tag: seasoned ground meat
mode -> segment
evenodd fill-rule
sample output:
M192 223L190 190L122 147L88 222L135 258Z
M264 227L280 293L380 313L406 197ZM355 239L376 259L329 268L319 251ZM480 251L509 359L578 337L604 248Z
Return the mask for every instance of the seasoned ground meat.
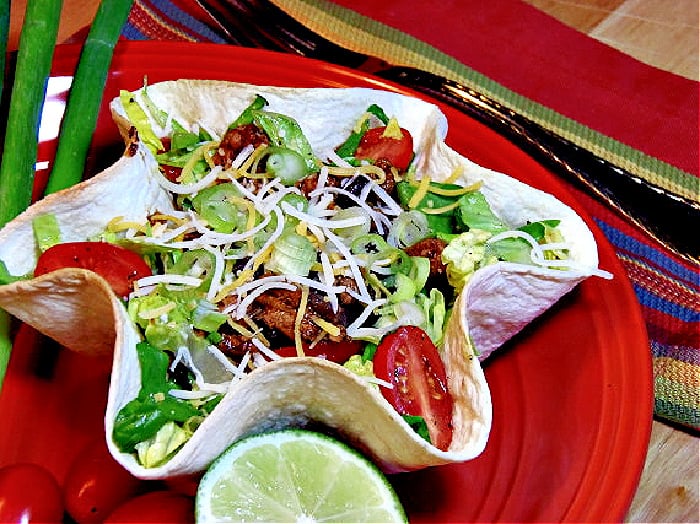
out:
M430 261L430 272L431 276L439 276L445 274L446 270L446 266L441 259L441 254L448 242L437 238L426 238L406 248L405 251L408 255L428 258Z
M430 273L425 287L439 289L448 301L451 300L454 290L449 284L447 277L446 266L441 259L441 253L448 243L440 239L434 238L426 238L405 249L405 252L412 256L424 257L430 259Z
M313 173L303 178L296 182L295 187L298 188L305 197L309 198L310 193L318 187L318 173ZM339 187L341 182L336 176L329 175L325 187Z
M388 194L393 195L396 185L396 184L392 169L393 165L389 160L382 158L376 161L375 165L384 171L385 175L384 181L379 184Z
M261 145L266 145L270 143L268 136L259 128L253 124L246 124L227 130L221 142L217 153L213 156L213 160L216 165L220 165L226 169L231 167L232 163L240 153L245 146L252 145L256 148Z

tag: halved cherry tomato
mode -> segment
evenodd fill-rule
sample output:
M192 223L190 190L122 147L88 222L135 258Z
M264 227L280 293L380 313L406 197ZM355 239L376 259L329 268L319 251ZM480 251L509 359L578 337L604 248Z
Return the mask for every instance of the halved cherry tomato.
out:
M127 501L112 512L104 522L108 524L123 523L158 523L181 524L194 522L194 499L185 495L166 490L161 490L140 495Z
M405 171L413 157L413 140L408 130L401 128L402 138L398 139L390 136L383 136L387 126L384 126L369 129L362 137L355 153L355 157L359 159L365 159L375 161L384 159L387 160L400 171Z
M143 482L132 475L115 460L108 451L103 435L87 444L76 457L70 467L65 479L63 488L65 507L70 516L79 524L102 522L114 509L128 499L134 496L142 486Z
M427 334L420 327L410 326L401 326L394 332L384 337L378 347L374 357L374 372L377 377L393 384L393 388L381 387L380 390L389 403L402 415L420 416L425 420L433 446L446 450L452 439L452 416L453 400L448 388L445 368L436 348Z
M133 283L142 277L151 275L150 267L146 263L139 255L125 248L106 242L67 242L52 246L39 256L34 274L38 276L63 268L80 268L93 271L103 277L110 284L116 295L123 298L127 297L133 288Z
M347 340L339 342L333 342L323 341L319 342L311 348L305 347L304 350L305 356L316 357L323 358L330 361L341 364L347 361L352 355L361 353L363 345L361 341ZM286 357L297 357L296 346L285 346L275 351L279 356Z
M6 466L0 469L0 523L29 523L33 522L50 523L59 523L63 521L64 510L61 492L55 477L50 472L40 465L31 463L19 463Z

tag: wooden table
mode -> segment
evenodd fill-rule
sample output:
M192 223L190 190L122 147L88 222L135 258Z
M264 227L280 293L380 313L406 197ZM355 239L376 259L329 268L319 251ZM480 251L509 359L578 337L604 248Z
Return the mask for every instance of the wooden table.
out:
M524 0L569 25L644 62L698 81L698 1L693 0ZM698 436L659 421L654 421L646 462L639 487L626 518L626 522L700 522L699 489L699 463L700 449ZM91 23L98 2L79 0L64 0L64 11L59 31L59 42L65 41L79 29ZM12 4L9 49L17 46L24 10L25 0L14 0Z

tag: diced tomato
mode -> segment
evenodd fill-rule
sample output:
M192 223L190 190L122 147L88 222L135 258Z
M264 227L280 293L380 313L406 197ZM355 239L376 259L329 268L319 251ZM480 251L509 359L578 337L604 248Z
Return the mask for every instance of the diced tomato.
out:
M34 275L39 276L63 268L80 268L93 271L104 278L110 285L117 296L126 298L133 289L133 283L140 278L151 275L150 267L139 255L125 248L106 242L70 242L55 245L45 251L38 259Z
M370 129L363 135L355 153L355 157L359 159L366 159L375 162L379 160L387 160L400 171L405 171L408 167L413 157L413 140L408 130L401 128L402 138L400 139L389 136L383 136L387 126L383 126Z
M318 343L311 348L305 347L304 350L305 356L316 357L323 358L330 361L341 364L347 361L353 355L361 353L363 347L363 343L359 341L349 340L345 340L340 342L334 342L322 341ZM279 355L283 357L295 357L297 354L295 346L286 346L274 351Z
M178 180L182 173L182 167L176 167L163 164L160 166L162 170L164 176L170 181L176 183L178 182Z
M392 333L384 337L378 347L374 359L374 371L376 376L392 384L393 388L381 387L380 390L389 403L402 415L420 416L425 420L432 444L442 450L446 450L452 439L452 418L453 400L448 388L445 368L436 348L427 334L420 328L413 326L402 326Z

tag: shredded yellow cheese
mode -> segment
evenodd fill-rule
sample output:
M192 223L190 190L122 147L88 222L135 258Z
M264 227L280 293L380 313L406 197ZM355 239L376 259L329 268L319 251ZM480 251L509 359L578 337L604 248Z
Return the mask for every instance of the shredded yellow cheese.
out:
M392 117L387 124L386 128L382 134L382 137L390 138L394 139L399 140L403 139L403 135L400 127L396 118Z
M312 317L312 321L327 333L333 336L338 336L342 333L339 327L319 317Z
M220 302L222 300L232 291L243 284L253 279L254 274L254 270L249 269L241 271L237 278L232 282L222 287L213 299L214 303Z
M145 234L147 231L147 225L131 221L126 221L121 217L116 217L109 221L106 228L110 232L114 232L125 231L131 229L138 231Z
M362 127L365 121L369 119L372 115L368 112L364 112L356 122L354 129L353 127L353 132L358 134L362 132Z
M256 148L246 160L236 171L239 176L249 176L251 172L254 172L260 159L265 152L268 146L263 144Z
M308 286L301 286L301 295L299 307L295 320L295 327L294 331L295 337L295 344L297 356L301 357L305 355L301 337L301 324L306 311L309 293L309 289Z
M371 164L367 164L356 167L346 167L328 166L328 173L337 176L346 176L350 177L359 173L371 175L375 175L376 176L375 180L380 184L385 181L385 172L380 168Z
M479 189L482 185L483 182L480 180L468 186L453 189L449 188L442 188L434 186L429 188L429 192L435 194L443 196L460 196Z
M148 320L157 318L169 312L177 307L176 302L168 302L168 303L160 307L138 312L138 315L140 318Z
M449 184L449 183L453 183L463 174L464 170L464 166L462 164L458 164L453 170L449 177L448 177L442 182Z
M439 215L443 213L447 212L455 208L459 205L459 200L448 205L437 208L424 208L420 211L428 215Z
M407 206L411 209L415 209L426 195L430 186L431 179L428 175L424 175L420 180L416 191L409 201Z

